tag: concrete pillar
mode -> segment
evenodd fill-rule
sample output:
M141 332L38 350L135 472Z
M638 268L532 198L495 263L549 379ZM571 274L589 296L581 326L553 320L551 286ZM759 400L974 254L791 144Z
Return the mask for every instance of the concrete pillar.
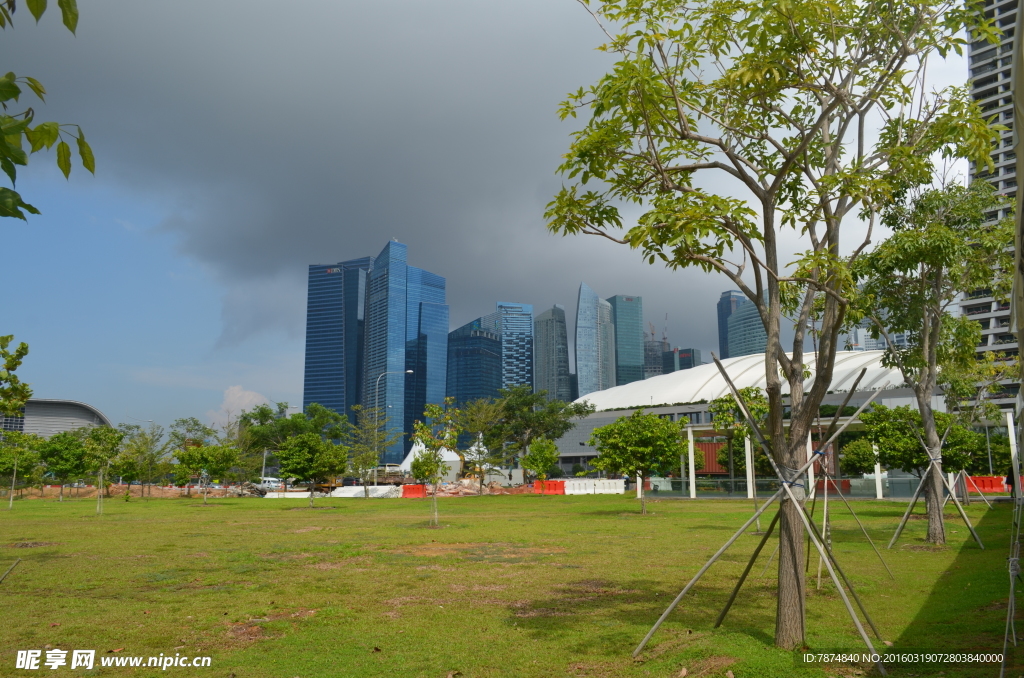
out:
M751 439L748 437L744 439L744 446L747 484L747 491L748 499L755 499L755 473L752 450Z
M876 460L874 465L875 481L876 499L883 499L883 487L881 475L881 468L879 458L877 445L872 444L873 451L875 455Z
M687 428L688 436L688 450L689 454L688 467L689 491L689 496L692 500L696 498L694 442L693 430L691 426Z
M1014 425L1012 412L1008 411L1005 414L1006 418L1011 456L1011 463L1013 479L1013 485L1014 495L1017 499L1017 503L1020 503L1021 492L1020 481L1020 464L1019 460L1015 426Z

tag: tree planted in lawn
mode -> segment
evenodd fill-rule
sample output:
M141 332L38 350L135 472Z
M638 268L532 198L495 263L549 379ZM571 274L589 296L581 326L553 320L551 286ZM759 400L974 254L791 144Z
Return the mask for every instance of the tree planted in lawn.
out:
M16 431L3 431L0 435L0 476L10 476L11 480L9 503L9 510L13 509L13 500L15 487L18 477L31 477L37 467L41 464L38 451L44 440L39 436Z
M470 401L459 409L459 422L463 431L473 441L462 454L463 460L478 474L480 493L483 494L485 477L488 468L501 465L503 460L500 451L500 443L496 443L494 433L495 429L502 417L502 406L500 402L486 397Z
M560 456L556 444L546 438L538 438L532 442L526 455L521 458L521 465L524 469L533 473L541 482L542 491L546 480L551 470L558 462Z
M1006 366L991 360L978 362L976 352L982 329L976 321L959 313L958 304L964 291L984 290L998 300L1007 298L1012 274L1013 219L1006 218L989 223L985 215L1012 205L1007 197L996 195L988 181L977 181L968 186L954 184L920 191L893 201L883 213L884 221L894 232L853 266L853 275L863 294L850 316L851 323L867 317L873 337L885 339L887 346L882 363L899 369L904 381L914 392L918 407L922 450L935 461L922 480L928 516L927 541L944 545L942 465L950 466L946 445L956 418L944 416L945 425L938 425L939 414L932 409L933 396L940 387L953 384L959 373L968 373L956 383L970 386L975 404L985 404L984 394L974 384L981 383L994 390ZM906 341L897 344L895 334L902 333ZM969 424L978 417L964 413ZM947 388L951 395L958 389Z
M688 421L685 417L676 422L637 410L631 416L621 417L611 424L595 429L589 442L600 453L591 465L608 473L619 474L631 479L638 477L642 489L646 480L655 475L667 475L678 463L684 447L683 438ZM642 514L646 515L646 492L641 491Z
M97 475L97 513L102 514L102 497L107 488L106 472L113 460L117 455L125 435L123 431L107 426L78 429L83 437L85 449L85 471Z
M277 454L282 474L309 483L310 494L309 499L309 508L313 507L314 492L316 484L325 482L337 475L344 472L348 461L349 448L342 444L336 444L317 433L307 432L295 436L289 439L282 445Z
M558 440L576 425L574 419L580 419L594 412L595 408L589 403L567 403L556 400L548 401L545 391L534 393L530 385L520 385L500 390L501 416L491 430L489 443L494 449L500 450L507 463L526 454L533 440L540 438Z
M832 380L836 353L853 291L851 266L867 245L881 208L904 189L930 180L936 157L964 157L991 168L989 153L998 136L964 86L931 91L924 64L977 40L998 41L999 30L979 2L963 3L946 0L808 0L796 3L765 3L758 0L592 0L584 3L609 37L601 49L615 56L615 63L596 85L572 93L559 111L563 118L589 112L558 169L569 181L548 206L546 218L553 233L595 235L640 251L647 262L721 273L754 304L766 333L764 368L769 409L765 436L782 473L793 476L806 459L806 438ZM781 508L775 643L789 650L805 642L802 494L797 487L794 502L784 498ZM866 238L850 252L839 249L845 222L867 223ZM622 204L640 216L623 236ZM782 324L785 317L795 325L792 344L783 347ZM805 354L804 341L812 332L817 338L817 354ZM814 326L810 323L814 308L821 308Z
M449 468L443 460L443 450L455 450L458 444L458 437L462 431L459 421L459 410L454 407L454 398L445 398L443 405L427 404L423 415L428 422L414 421L414 442L421 444L424 448L412 463L414 476L427 479L433 485L431 526L440 527L437 507L437 490L440 479Z
M388 427L388 419L382 412L382 408L374 408L357 405L352 408L356 418L356 423L351 429L349 438L351 455L348 468L359 477L364 488L364 498L369 498L369 483L380 464L380 456L389 446L402 439L402 431Z
M880 463L888 468L897 468L915 475L924 482L929 472L929 453L925 438L927 430L922 421L921 412L916 407L904 406L890 408L882 405L873 405L871 410L859 415L867 434L867 439L878 447ZM985 436L958 422L954 416L944 412L933 412L935 424L943 430L943 451L944 467L946 471L955 472L968 468L974 460L987 456ZM943 502L940 498L938 502L941 508Z
M83 431L78 431L68 431L55 434L41 444L39 448L39 456L46 468L46 473L54 478L60 486L59 501L63 500L64 486L68 480L86 474L86 448L83 439Z

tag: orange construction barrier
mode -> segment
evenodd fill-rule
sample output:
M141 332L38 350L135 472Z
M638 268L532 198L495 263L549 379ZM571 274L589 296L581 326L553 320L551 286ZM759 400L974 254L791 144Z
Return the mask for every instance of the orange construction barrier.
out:
M970 476L970 480L967 484L967 488L969 492L974 492L976 488L983 493L1005 493L1010 491L1010 487L1005 484L1005 477L981 476Z
M538 480L534 482L534 494L557 495L565 495L565 481L548 480L544 481Z
M402 498L426 498L427 496L425 485L402 485Z
M829 492L832 493L839 491L843 494L847 494L850 492L851 484L848 479L842 479L837 490L837 486L834 480L829 480ZM816 489L819 493L824 491L825 485L825 479L818 479L816 485Z

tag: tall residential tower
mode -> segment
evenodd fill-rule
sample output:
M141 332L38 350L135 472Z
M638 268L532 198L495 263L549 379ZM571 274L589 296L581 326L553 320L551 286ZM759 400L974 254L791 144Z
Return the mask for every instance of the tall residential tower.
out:
M536 391L546 391L549 400L572 401L572 388L569 361L566 318L564 306L556 305L554 307L538 315L534 321L535 361L535 375L534 382Z

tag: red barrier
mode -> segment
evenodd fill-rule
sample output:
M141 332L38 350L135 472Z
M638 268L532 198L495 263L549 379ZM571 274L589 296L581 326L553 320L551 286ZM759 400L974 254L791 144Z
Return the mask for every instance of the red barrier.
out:
M555 495L565 495L565 481L548 480L544 481L538 480L534 482L534 494Z
M834 480L828 480L829 485L828 490L833 493L839 491L843 494L849 494L851 485L849 479L841 479L838 491ZM825 483L824 479L818 479L816 485L816 491L820 493L824 491L825 487Z
M402 498L426 498L427 496L425 485L402 485Z
M983 493L1005 493L1011 490L1005 483L1005 477L979 476L970 476L970 481L966 483L968 491L972 492L976 491L975 488Z

